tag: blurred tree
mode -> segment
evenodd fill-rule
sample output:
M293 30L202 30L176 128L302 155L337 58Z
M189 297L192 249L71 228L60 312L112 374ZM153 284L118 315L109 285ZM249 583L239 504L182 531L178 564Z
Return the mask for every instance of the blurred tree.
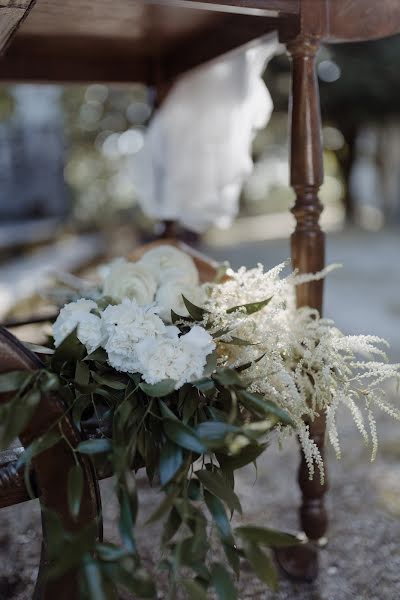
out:
M348 183L356 155L356 141L361 128L371 123L381 127L400 118L400 70L398 64L400 53L400 35L389 38L368 42L334 45L321 49L318 59L318 72L320 83L321 109L324 124L329 124L340 130L346 142L336 152L342 171L343 177L346 182L345 202L348 219L353 220L354 203ZM287 110L287 101L290 84L290 66L286 55L279 55L271 62L266 73L266 79L277 110Z
M144 129L152 111L148 89L141 85L114 87L96 84L85 87L65 87L63 96L69 145L65 169L65 177L72 191L74 216L81 221L92 224L107 223L112 215L132 208L136 202L136 195L134 183L135 155L142 148Z

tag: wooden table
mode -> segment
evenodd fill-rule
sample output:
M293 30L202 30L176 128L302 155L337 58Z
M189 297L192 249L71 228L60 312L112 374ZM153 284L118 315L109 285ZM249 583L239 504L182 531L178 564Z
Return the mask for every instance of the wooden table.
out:
M290 181L295 193L293 212L297 223L292 239L293 265L303 272L318 271L324 267L324 236L318 221L322 208L318 196L323 177L319 97L314 58L321 42L336 43L385 37L400 32L400 0L206 0L52 0L0 0L0 81L53 82L127 82L140 81L157 87L161 90L180 74L239 46L253 43L268 32L277 31L292 60L291 129L291 152ZM318 479L309 480L307 468L302 458L299 477L303 500L300 511L302 527L310 540L319 540L325 536L328 521L323 499L328 484L321 485ZM315 555L302 552L302 556L290 554L281 555L280 562L293 576L312 578L315 574ZM298 304L312 306L322 311L323 285L322 281L302 285L298 291ZM324 419L320 418L310 426L315 441L323 454L325 427Z

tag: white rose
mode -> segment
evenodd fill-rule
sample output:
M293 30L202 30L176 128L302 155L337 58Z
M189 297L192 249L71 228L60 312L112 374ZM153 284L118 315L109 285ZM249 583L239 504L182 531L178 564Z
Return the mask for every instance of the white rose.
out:
M156 302L158 309L158 311L163 320L167 322L171 322L171 309L177 314L181 316L188 316L189 314L184 303L182 295L184 296L196 306L202 306L205 300L205 295L203 290L200 286L188 284L183 281L178 280L164 283L157 291L156 296Z
M114 299L121 302L124 298L135 299L140 304L149 304L153 302L157 284L152 274L143 266L137 263L123 262L118 262L111 267L103 282L103 295L112 297Z
M199 276L197 268L192 258L186 253L170 245L162 245L152 249L145 253L137 264L145 266L153 275L159 285L176 280L181 280L188 284L195 285L199 283Z
M111 261L111 262L100 265L97 269L97 273L101 281L104 283L104 281L109 275L113 269L120 265L125 264L128 262L125 258L121 257L120 257Z
M156 314L154 307L145 307L139 306L135 300L124 299L121 304L114 306L110 305L104 311L101 318L105 341L104 347L107 353L109 364L118 371L136 373L140 368L140 363L137 351L138 344L142 339L159 335L164 333L166 328L160 317Z
M100 318L90 312L98 306L93 300L79 299L78 301L65 305L61 310L53 326L53 335L56 348L62 343L64 339L77 328L77 336L80 342L86 346L88 352L90 353L97 349L102 343L103 337Z

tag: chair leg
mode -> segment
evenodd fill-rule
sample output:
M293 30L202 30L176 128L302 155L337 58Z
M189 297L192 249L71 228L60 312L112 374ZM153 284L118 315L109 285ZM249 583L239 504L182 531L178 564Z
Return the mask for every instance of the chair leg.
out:
M291 183L296 195L295 203L292 211L296 219L296 227L291 239L293 267L304 273L320 271L324 266L325 239L319 224L319 218L322 208L318 196L318 191L323 179L323 165L319 95L315 65L315 57L319 44L317 38L300 35L288 44L287 48L292 60L291 144ZM324 504L324 497L327 487L327 482L321 485L318 472L310 481L306 463L302 456L299 473L299 481L302 494L302 502L300 513L302 527L309 540L314 541L324 537L327 527L327 515ZM277 558L282 569L293 578L310 581L316 577L318 555L313 546L292 550L279 552ZM297 291L297 306L309 306L317 309L321 314L323 297L323 280L300 285ZM325 432L325 421L322 417L310 424L311 435L323 455Z

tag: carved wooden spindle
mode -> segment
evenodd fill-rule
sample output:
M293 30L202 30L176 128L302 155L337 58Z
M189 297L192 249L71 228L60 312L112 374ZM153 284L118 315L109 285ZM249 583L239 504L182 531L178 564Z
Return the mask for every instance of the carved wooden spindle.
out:
M322 208L317 194L323 180L323 165L319 95L315 64L315 55L319 46L318 39L311 37L299 37L287 45L292 62L291 136L291 184L297 197L292 211L296 219L296 228L291 240L293 265L301 272L317 272L324 268L324 236L319 224L319 218ZM322 538L325 534L327 526L327 515L323 499L327 488L327 481L321 486L318 471L310 481L307 466L302 455L299 474L299 481L302 493L302 505L300 511L302 527L308 538L314 540ZM323 280L300 285L297 291L297 306L309 306L322 311L323 293ZM323 456L325 431L325 421L322 417L310 424L311 435Z

